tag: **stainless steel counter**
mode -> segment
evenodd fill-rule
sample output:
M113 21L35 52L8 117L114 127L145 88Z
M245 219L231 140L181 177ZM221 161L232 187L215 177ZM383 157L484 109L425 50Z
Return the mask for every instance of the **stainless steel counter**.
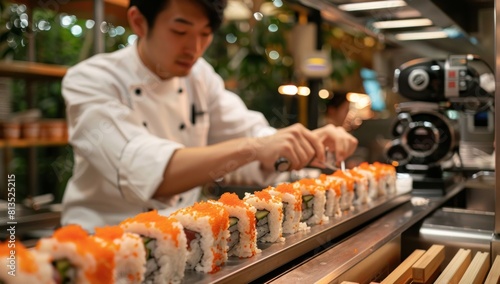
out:
M331 241L374 219L383 214L403 204L409 203L411 196L407 194L390 197L383 197L376 200L369 204L360 205L356 206L354 210L346 211L342 217L330 219L326 224L311 226L310 230L290 235L285 235L286 241L282 243L258 243L263 252L255 256L247 259L242 259L231 257L219 272L212 274L204 274L191 271L187 271L182 283L247 283L252 281L271 272L275 274L275 270L295 259L307 253L315 250L319 251L327 247Z
M17 204L15 212L15 220L10 220L6 210L0 210L0 234L6 232L10 225L9 222L16 221L16 233L17 237L21 237L24 234L30 233L36 230L43 229L52 229L59 225L61 213L57 210L53 210L53 209L49 207L36 210L30 209L23 206L19 204Z
M409 202L405 203L379 218L354 234L349 238L335 246L312 258L307 260L286 272L274 278L270 283L340 283L341 280L350 280L348 279L343 279L348 272L354 268L366 258L389 245L395 240L398 240L403 232L439 208L447 201L458 194L464 188L462 183L454 185L443 197L430 197L428 205L416 206ZM386 260L382 257L379 257L379 263L382 267ZM367 271L361 270L356 272L357 275L361 275ZM373 277L370 275L364 275L368 278Z

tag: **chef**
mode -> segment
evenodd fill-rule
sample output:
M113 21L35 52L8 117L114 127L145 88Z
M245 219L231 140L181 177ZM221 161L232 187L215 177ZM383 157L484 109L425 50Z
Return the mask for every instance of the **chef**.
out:
M201 56L211 42L214 32L221 24L226 0L161 0L151 1L131 0L127 15L130 27L138 37L136 43L113 53L99 54L69 69L63 81L62 93L66 102L70 144L74 147L74 169L63 199L62 224L78 223L90 232L97 226L117 224L126 218L151 209L160 209L165 214L194 203L200 196L200 186L238 169L264 186L272 183L276 166L288 169L299 169L311 164L321 165L325 158L325 148L334 151L339 161L352 154L358 141L342 129L331 125L311 131L298 124L277 130L270 127L262 114L248 110L240 98L225 89L223 80Z

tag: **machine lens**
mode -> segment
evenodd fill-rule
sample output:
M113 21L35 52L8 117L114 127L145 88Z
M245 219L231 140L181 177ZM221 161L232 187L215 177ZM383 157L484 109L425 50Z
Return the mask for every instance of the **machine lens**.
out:
M407 137L408 141L408 146L413 150L419 152L425 152L431 150L433 146L438 142L433 132L430 128L424 127L417 127L410 130Z
M391 160L396 161L400 161L405 160L408 158L408 154L405 150L401 145L393 145L388 151L388 156Z

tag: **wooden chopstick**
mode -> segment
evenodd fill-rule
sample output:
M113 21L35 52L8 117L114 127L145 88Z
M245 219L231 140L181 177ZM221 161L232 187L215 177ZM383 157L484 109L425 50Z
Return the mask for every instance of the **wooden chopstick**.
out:
M489 273L486 279L485 284L495 284L499 283L500 279L500 255L497 255L494 260L493 264L490 269Z
M434 283L437 284L458 284L458 283L464 274L468 267L471 262L472 256L471 249L459 249L459 250L452 259Z
M383 284L404 284L408 282L412 277L412 267L415 263L426 251L417 249L409 256L393 271L380 283Z
M439 267L444 260L445 256L445 251L443 245L432 245L417 261L412 267L412 276L413 282L418 283L427 283L430 278L432 277Z
M486 252L477 252L471 263L460 280L459 284L482 284L488 272L490 264L490 254Z

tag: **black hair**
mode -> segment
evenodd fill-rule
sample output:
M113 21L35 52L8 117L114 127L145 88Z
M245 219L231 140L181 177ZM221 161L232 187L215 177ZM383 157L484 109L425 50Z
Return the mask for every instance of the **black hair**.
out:
M146 19L149 28L152 28L157 17L159 13L169 5L171 0L130 0L129 7L136 6ZM227 0L197 0L205 9L207 15L209 19L210 25L213 33L221 26L223 19L223 12L227 5Z
M332 107L337 108L345 102L347 101L347 94L350 93L342 90L338 90L340 91L333 91L333 96L332 98L328 100L327 105L328 107Z

